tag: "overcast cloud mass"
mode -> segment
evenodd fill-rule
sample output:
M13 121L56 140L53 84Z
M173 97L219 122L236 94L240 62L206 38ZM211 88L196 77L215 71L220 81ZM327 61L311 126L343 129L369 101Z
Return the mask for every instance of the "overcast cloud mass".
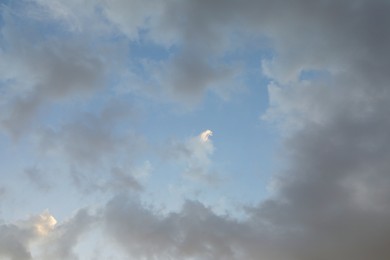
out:
M214 0L151 0L34 0L6 1L0 2L0 232L0 258L13 260L46 259L164 259L365 260L388 260L390 256L390 117L390 2L386 0L321 0L316 1Z

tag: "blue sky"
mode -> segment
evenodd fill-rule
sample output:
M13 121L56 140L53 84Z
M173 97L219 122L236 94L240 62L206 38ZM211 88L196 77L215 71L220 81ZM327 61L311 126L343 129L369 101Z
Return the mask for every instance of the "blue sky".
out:
M388 161L389 100L390 6L386 1L304 1L160 0L23 0L0 2L0 258L13 260L40 259L235 259L299 260L320 259L344 260L387 259L389 252L385 245L390 233L385 227L390 225Z

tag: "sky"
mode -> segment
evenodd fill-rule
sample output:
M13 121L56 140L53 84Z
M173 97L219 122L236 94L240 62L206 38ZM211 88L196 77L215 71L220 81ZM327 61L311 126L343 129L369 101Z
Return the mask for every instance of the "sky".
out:
M149 0L0 0L0 259L11 260L81 259L192 260L238 259L275 260L385 260L389 259L390 223L390 118L390 2L386 0L294 0L290 1L274 0Z

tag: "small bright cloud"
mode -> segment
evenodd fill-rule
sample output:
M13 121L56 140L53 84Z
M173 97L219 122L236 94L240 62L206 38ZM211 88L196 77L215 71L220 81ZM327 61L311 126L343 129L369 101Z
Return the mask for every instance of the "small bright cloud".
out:
M203 142L208 142L209 138L209 137L213 135L213 132L210 130L206 130L200 134L200 140Z
M54 229L55 225L57 224L57 220L47 211L45 211L37 217L36 223L34 225L35 229L38 234L42 236L46 236L50 231Z

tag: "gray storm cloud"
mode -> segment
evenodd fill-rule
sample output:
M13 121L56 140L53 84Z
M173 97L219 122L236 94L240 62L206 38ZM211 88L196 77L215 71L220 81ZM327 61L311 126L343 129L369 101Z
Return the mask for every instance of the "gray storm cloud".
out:
M260 61L263 74L270 79L269 92L270 106L263 118L279 125L288 133L283 136L282 155L286 163L274 177L278 184L274 194L256 206L245 207L246 219L240 220L217 214L199 202L187 201L180 211L163 215L145 206L136 199L123 195L115 196L94 215L81 211L66 225L56 240L52 256L78 258L72 250L83 232L87 232L91 221L102 227L111 241L120 247L127 256L139 259L247 259L292 260L330 259L335 260L388 260L390 253L390 207L389 146L390 118L389 93L390 73L390 4L386 0L340 1L333 0L317 1L257 1L251 0L177 1L151 2L117 0L88 2L86 9L73 11L81 17L76 21L81 31L93 15L103 15L114 28L130 39L137 39L140 28L145 30L153 41L162 46L176 45L183 47L165 63L165 71L154 65L149 72L155 72L159 86L185 99L200 95L220 84L234 79L236 67L225 65L219 60L232 44L241 44L240 40L231 40L233 33L238 30L244 33L264 36L272 42L271 48L276 54L273 58ZM54 100L100 89L105 69L100 56L68 43L54 44L38 41L37 46L49 46L47 55L25 43L25 35L12 35L17 31L6 18L0 35L8 42L20 42L9 50L1 46L1 69L11 62L12 66L0 73L3 80L25 87L26 92L9 87L6 94L13 98L1 104L7 108L1 126L17 134L24 125L48 99ZM14 224L0 224L0 256L16 259L32 259L28 241L36 239L31 230ZM49 143L75 162L81 162L84 156L76 156L82 143L98 145L81 124L72 124L56 133L61 137ZM93 151L91 162L98 160L105 150L116 151L117 139L106 133L101 140L103 148ZM51 16L62 21L66 25L75 23L74 18L51 12ZM141 11L131 18L125 17L137 8ZM96 134L105 133L106 129L95 127ZM49 7L49 1L41 0L38 5ZM138 187L134 179L125 178L132 185ZM30 85L31 74L38 75ZM94 7L98 7L103 11L96 14ZM109 29L100 27L99 34ZM75 142L75 137L80 137L80 142Z

